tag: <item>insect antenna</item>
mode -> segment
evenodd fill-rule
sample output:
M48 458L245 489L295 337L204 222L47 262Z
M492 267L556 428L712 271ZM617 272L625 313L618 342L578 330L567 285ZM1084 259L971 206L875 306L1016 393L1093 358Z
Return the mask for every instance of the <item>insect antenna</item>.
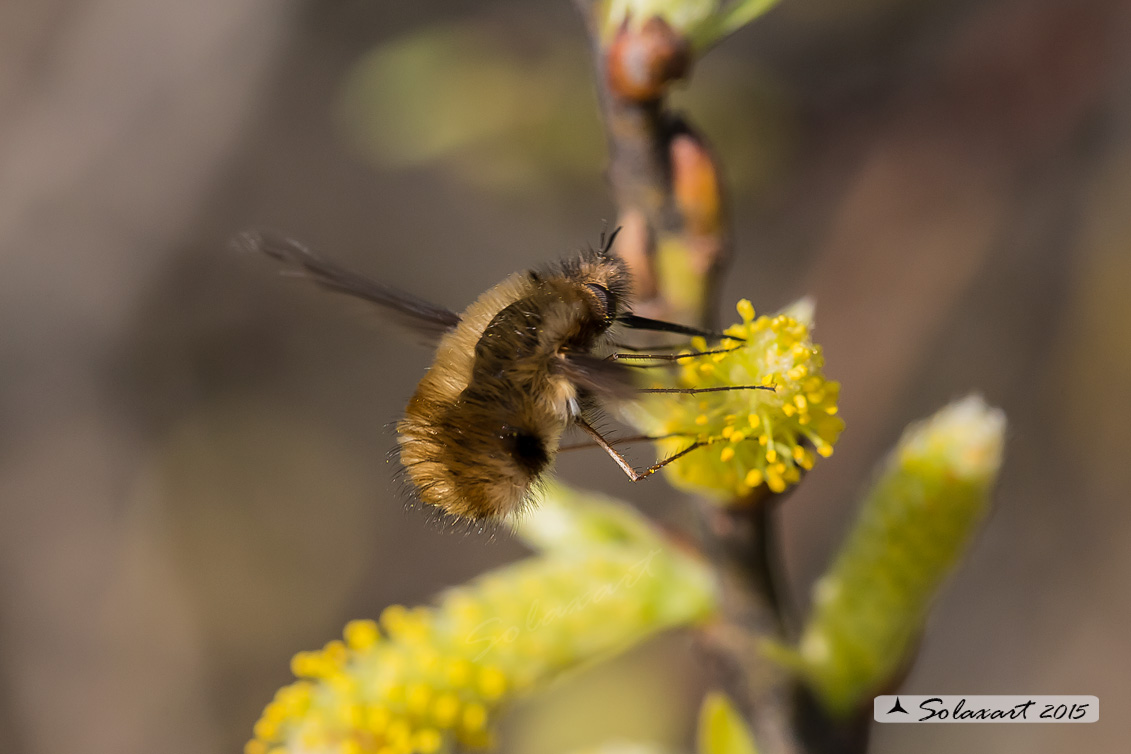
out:
M602 230L599 241L600 245L599 253L602 255L607 255L610 251L617 236L621 231L623 226L617 226L610 234L606 235L607 225Z

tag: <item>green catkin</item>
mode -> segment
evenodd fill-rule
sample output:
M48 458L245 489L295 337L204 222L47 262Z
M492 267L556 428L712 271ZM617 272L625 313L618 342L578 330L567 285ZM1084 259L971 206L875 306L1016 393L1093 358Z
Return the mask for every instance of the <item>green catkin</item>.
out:
M458 746L476 748L490 744L492 725L500 708L510 699L543 686L563 672L624 649L659 630L702 620L713 612L716 598L714 578L708 566L693 556L670 547L654 528L626 505L557 490L545 510L567 531L631 531L631 536L576 538L573 548L554 548L553 523L530 524L549 538L545 553L497 570L444 593L434 606L409 609L395 604L385 610L379 621L354 621L346 626L343 639L295 656L291 667L299 680L279 691L256 725L245 754L425 754Z
M794 662L824 705L835 714L847 716L890 681L905 663L922 630L929 605L945 577L954 568L989 507L991 490L1001 464L1005 417L1000 410L989 408L980 397L972 396L952 404L925 421L910 426L882 468L878 480L865 499L855 524L831 567L813 588L813 612L801 636Z

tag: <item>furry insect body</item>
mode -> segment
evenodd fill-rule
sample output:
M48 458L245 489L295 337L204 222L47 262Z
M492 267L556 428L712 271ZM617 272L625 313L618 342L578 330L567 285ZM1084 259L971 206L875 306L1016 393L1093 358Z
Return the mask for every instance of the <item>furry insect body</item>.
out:
M635 316L629 310L630 279L623 261L607 252L614 236L599 250L589 250L549 268L514 274L484 293L460 315L345 269L285 237L249 232L236 239L238 247L259 251L285 264L289 273L307 277L326 288L370 301L437 347L434 361L414 393L397 428L401 463L420 500L451 514L474 520L497 519L522 509L556 456L563 433L573 423L589 434L635 482L662 467L667 460L637 473L584 418L603 399L628 398L640 390L633 385L632 367L601 355L613 344L608 336L612 325L719 338L718 334Z
M628 292L629 278L621 261L594 251L549 269L515 274L486 292L461 315L458 327L442 337L432 366L420 383L398 427L402 464L423 501L457 515L473 518L497 517L520 509L530 497L533 486L552 463L561 437L588 397L560 368L564 355L570 352L590 353L601 344Z

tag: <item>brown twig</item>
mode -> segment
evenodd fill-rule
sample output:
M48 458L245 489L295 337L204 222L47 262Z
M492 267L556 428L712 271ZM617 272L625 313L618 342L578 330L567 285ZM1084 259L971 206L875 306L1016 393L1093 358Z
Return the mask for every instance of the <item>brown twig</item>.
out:
M721 186L712 156L700 136L686 122L666 108L664 98L668 84L686 73L690 50L671 43L672 29L656 18L635 31L625 26L610 40L602 40L601 24L594 13L604 5L593 0L574 0L587 24L596 75L598 95L610 151L608 178L618 209L622 231L617 251L629 263L636 284L635 299L642 314L710 324L718 272L725 262L727 247ZM657 61L653 68L618 64L620 56ZM640 74L646 81L631 79L626 69Z
M633 270L638 306L646 315L682 320L711 327L719 275L725 263L729 241L719 165L701 138L686 122L666 109L665 95L671 80L685 74L691 60L666 60L663 56L690 55L689 49L670 37L672 30L657 19L620 27L614 35L604 34L602 21L595 16L605 5L594 0L574 0L586 22L592 48L599 98L610 150L609 178L623 229L617 249ZM704 643L719 671L720 682L750 720L760 754L801 754L805 752L863 752L867 738L867 723L844 724L828 719L790 672L763 656L762 645L766 642L787 640L786 605L778 585L784 582L773 523L774 499L762 499L723 508L704 501L699 507L704 526L704 549L717 568L723 590L721 619L704 634ZM617 59L626 49L632 51L627 62Z

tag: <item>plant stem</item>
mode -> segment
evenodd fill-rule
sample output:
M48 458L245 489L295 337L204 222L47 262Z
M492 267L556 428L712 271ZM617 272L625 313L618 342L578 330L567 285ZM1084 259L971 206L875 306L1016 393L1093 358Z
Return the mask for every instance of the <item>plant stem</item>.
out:
M729 242L718 162L688 124L667 110L664 97L642 102L624 98L609 89L603 19L596 18L606 5L598 0L574 0L586 23L594 62L598 95L610 151L608 176L623 228L616 250L628 263L635 279L637 308L646 315L688 321L701 326L712 326L718 282ZM766 641L786 642L789 601L783 591L784 578L774 520L777 496L722 507L703 500L699 504L705 550L718 572L723 591L721 619L704 632L704 643L713 660L724 688L750 722L759 754L852 753L865 750L868 725L829 720L790 671L768 659L761 650ZM674 275L670 271L672 254L684 256Z

